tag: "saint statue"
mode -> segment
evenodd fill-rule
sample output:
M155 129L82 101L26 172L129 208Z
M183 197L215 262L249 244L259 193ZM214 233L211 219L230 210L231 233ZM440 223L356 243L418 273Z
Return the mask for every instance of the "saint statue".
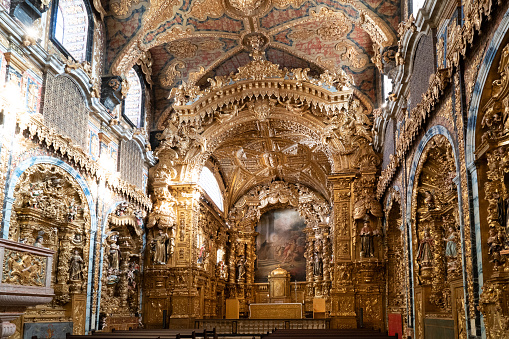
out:
M314 257L313 272L314 276L321 276L323 272L323 262L321 256L318 252L314 252Z
M68 206L68 211L67 218L68 222L72 222L76 220L78 210L78 206L73 203L70 203L72 204Z
M202 264L204 263L204 259L206 255L205 244L204 242L200 247L198 256L197 263Z
M41 236L37 236L33 246L36 247L42 247L40 248L44 247L43 244L43 237Z
M80 255L78 250L74 250L74 254L72 255L71 256L69 268L69 279L73 281L77 281L82 280L83 276L82 272L83 268L84 261Z
M374 235L372 230L369 224L369 220L365 220L364 222L364 226L362 228L360 232L361 244L361 251L360 253L361 257L366 258L375 256L374 255L374 248L373 237Z
M452 226L449 226L448 230L449 234L448 237L443 239L446 243L446 249L445 256L448 258L456 258L457 252L457 237L458 239L457 233Z
M109 273L114 274L118 274L120 269L120 249L118 244L117 243L117 236L113 235L111 238L113 242L111 243L109 251L109 260Z
M501 231L498 231L494 228L490 228L489 232L489 236L487 240L488 246L488 254L492 256L491 262L494 263L494 270L498 272L498 267L503 261L500 251L504 248L503 246L505 239Z
M169 237L166 233L161 230L158 231L158 236L157 236L152 240L153 258L153 263L162 265L166 264L167 259L166 254L166 241L167 243Z
M219 269L219 274L220 278L225 279L227 279L227 275L226 266L223 260L222 260L217 264Z
M245 263L245 259L243 255L241 255L238 260L237 263L237 280L243 280L245 276L246 270Z
M43 236L45 233L44 231L40 231L39 230L38 235L36 238L33 246L43 248L43 240L44 242Z
M424 236L420 243L418 248L417 259L421 266L426 267L428 267L432 265L433 254L432 253L433 239L430 234L430 232L428 228L426 228L424 232Z

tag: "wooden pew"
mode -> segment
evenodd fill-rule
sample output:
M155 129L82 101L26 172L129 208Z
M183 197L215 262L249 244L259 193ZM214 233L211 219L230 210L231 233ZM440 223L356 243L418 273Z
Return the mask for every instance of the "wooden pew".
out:
M217 334L214 328L213 331L186 329L177 330L165 329L147 330L141 329L139 330L104 332L95 332L90 335L72 335L68 333L66 336L67 339L116 339L120 338L133 339L180 339L189 338L196 339L200 338L207 339L212 338L217 339ZM37 339L39 338L33 337L31 339Z
M347 339L351 338L360 339L397 339L397 336L388 336L387 333L382 333L377 331L365 329L337 330L333 329L322 330L294 329L296 330L284 329L277 329L272 332L262 336L261 338L288 339L292 338L298 339L302 338L335 339Z

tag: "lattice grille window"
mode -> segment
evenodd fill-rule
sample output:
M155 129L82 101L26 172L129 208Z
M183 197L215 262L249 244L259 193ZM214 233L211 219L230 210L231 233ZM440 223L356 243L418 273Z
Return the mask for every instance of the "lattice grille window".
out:
M141 149L138 145L133 139L128 141L122 141L120 148L120 170L121 178L126 181L137 186L138 188L143 189L143 169L144 163Z
M132 69L128 72L127 79L129 86L129 90L127 95L124 101L124 114L132 123L136 127L142 127L142 87L138 75L134 69Z
M69 137L77 144L81 146L85 149L87 144L86 140L88 127L88 111L85 105L86 98L82 95L77 85L70 78L63 76L54 77L48 74L46 81L46 88L44 100L43 113L45 123L61 134Z

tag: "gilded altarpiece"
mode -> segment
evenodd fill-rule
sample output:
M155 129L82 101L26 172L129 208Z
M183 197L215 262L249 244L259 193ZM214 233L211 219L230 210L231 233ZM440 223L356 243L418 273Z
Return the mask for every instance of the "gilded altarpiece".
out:
M437 330L456 338L466 338L464 299L463 292L460 227L458 211L458 192L455 179L457 174L452 146L444 135L436 135L429 140L420 157L415 174L415 182L412 194L411 228L412 236L412 256L414 272L416 311L415 328L416 338L424 338L432 334Z
M509 160L508 156L509 124L509 45L507 45L496 55L487 83L492 80L492 86L486 85L480 110L477 120L476 143L476 156L478 168L480 227L482 243L482 252L484 283L480 297L480 309L484 316L487 338L509 338L509 308L507 302L509 298L509 245L508 241L509 191Z
M148 328L162 327L163 322L169 323L172 328L187 328L194 325L192 320L207 317L212 318L221 317L224 312L223 305L225 298L225 286L228 273L226 262L228 237L225 225L218 215L218 210L203 201L201 189L196 185L167 185L165 168L157 168L152 172L153 188L155 202L154 207L148 218L147 229L147 254L145 258L144 283L144 322Z
M174 112L166 118L164 131L158 137L160 143L155 152L160 161L150 172L154 208L149 217L147 243L162 241L156 260L146 257L145 283L146 303L144 314L148 327L162 324L162 310L167 308L171 324L177 327L187 325L194 319L207 313L206 295L212 296L208 287L207 258L199 253L214 252L214 233L202 228L201 209L206 199L202 199L197 181L203 165L212 163L224 180L225 213L212 213L227 236L224 260L227 298L238 299L240 306L240 316L247 316L248 304L267 297L266 286L254 284L257 234L255 228L261 215L272 209L295 208L306 222L305 235L306 281L297 286L297 298L303 298L306 312L312 312L313 298L326 299L326 315L333 317L332 327L356 328L360 309L364 309L365 325L377 328L385 328L383 299L385 294L383 249L382 210L374 191L380 159L371 146L372 140L370 110L353 92L349 75L341 71L326 71L315 78L308 74L309 69L283 69L265 59L260 36L253 36L249 48L253 60L228 76L208 79L211 86L203 89L198 87L193 79L171 92ZM173 239L174 245L169 258L166 244ZM250 89L238 91L240 85Z
M21 175L14 191L13 213L10 222L9 239L55 250L52 272L52 285L55 291L55 296L52 302L46 305L28 309L23 318L23 322L66 322L70 319L74 322L73 334L84 334L85 330L86 294L86 288L88 277L88 265L90 238L90 214L85 196L79 185L68 173L58 166L47 164L39 164L29 168Z
M291 287L292 291L286 300L293 302L304 302L304 311L312 313L313 298L324 298L329 301L330 279L330 263L323 258L329 258L331 254L328 219L330 212L330 207L324 198L318 193L302 185L288 183L281 181L275 181L267 185L257 187L250 191L236 203L230 214L229 223L235 227L229 232L232 239L237 239L230 249L230 274L229 285L230 297L238 298L241 303L241 312L247 313L247 304L255 302L269 302L268 295L268 284L261 281L266 270L257 271L255 262L259 265L269 263L275 268L278 264L285 268L285 262L291 271L291 262L302 260L303 267L293 273ZM262 237L255 230L260 221L275 213L288 213L289 211L295 220L297 229L288 232L289 237L281 240L282 246L277 246L271 250L267 244L266 229L261 227L257 230L264 233ZM256 274L260 280L254 285ZM260 242L256 252L256 241ZM291 220L285 220L284 223L291 223ZM287 210L294 207L295 212ZM301 279L297 284L296 278ZM276 235L272 234L272 241Z
M144 211L127 202L121 202L108 217L108 223L103 235L102 256L101 295L99 321L101 330L108 331L114 328L118 330L122 329L121 323L127 324L132 328L136 328L138 324L138 318L140 311L140 296L141 288L143 244L143 223Z

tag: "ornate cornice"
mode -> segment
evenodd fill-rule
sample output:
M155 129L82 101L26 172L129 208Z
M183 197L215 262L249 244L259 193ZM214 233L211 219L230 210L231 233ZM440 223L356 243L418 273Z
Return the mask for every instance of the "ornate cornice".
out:
M227 77L217 76L206 80L212 85L202 91L194 82L184 83L177 88L173 88L170 97L175 103L173 107L180 115L184 114L188 116L196 115L200 111L204 114L209 114L221 107L248 98L274 95L278 97L283 96L287 98L298 97L302 102L306 102L313 106L318 107L328 113L342 108L347 95L352 93L352 89L343 89L353 84L353 79L342 70L331 72L327 70L317 78L310 77L307 73L310 69L280 69L278 65L266 60L255 60L240 68L237 73L231 74ZM282 90L285 94L281 95ZM213 101L214 105L210 105Z
M61 135L57 133L52 129L45 126L40 115L28 116L24 115L27 119L22 118L18 121L22 129L28 133L27 137L33 141L46 148L53 148L55 152L72 161L80 170L97 179L104 179L108 187L114 192L126 198L139 204L148 210L153 206L150 200L139 188L119 178L115 175L111 175L104 173L99 164L86 153L81 146L74 144L70 138Z

